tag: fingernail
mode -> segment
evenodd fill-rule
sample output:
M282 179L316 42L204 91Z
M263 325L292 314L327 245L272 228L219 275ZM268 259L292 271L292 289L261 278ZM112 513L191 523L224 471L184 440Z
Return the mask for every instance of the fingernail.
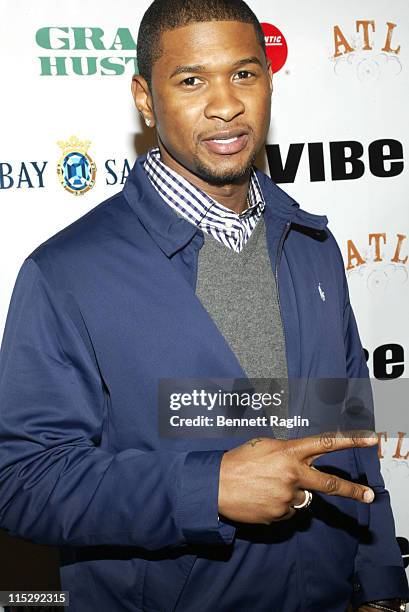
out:
M366 503L370 503L373 501L374 497L374 493L373 491L368 489L368 490L365 491L364 494L363 498Z

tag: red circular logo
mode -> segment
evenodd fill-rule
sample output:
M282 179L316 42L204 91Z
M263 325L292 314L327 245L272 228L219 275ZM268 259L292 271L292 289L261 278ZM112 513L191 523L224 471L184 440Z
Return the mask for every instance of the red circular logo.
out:
M267 57L271 62L273 73L277 73L284 65L287 59L288 51L287 43L281 31L274 25L267 23L261 23L262 28L264 33Z

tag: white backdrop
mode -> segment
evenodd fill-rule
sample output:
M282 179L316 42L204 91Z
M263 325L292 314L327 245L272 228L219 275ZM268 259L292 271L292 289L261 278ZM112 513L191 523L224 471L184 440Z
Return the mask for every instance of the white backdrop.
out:
M261 21L278 27L288 44L288 60L275 76L271 127L268 138L271 154L280 152L285 171L281 186L311 212L326 214L343 253L349 280L350 291L364 346L368 349L371 374L381 375L386 359L393 361L386 368L386 375L406 377L406 356L409 348L408 297L408 182L405 161L409 131L407 119L409 56L409 6L405 0L369 0L334 2L286 0L273 5L265 0L248 1ZM0 144L0 331L1 335L16 274L24 258L41 242L120 189L125 160L131 163L150 144L134 109L130 93L130 81L135 65L135 44L139 22L149 1L58 0L0 0L1 139ZM392 498L398 536L409 539L409 460L409 445L404 424L382 435L382 470ZM66 141L72 135L91 142L88 152L97 167L95 186L78 198L64 189L57 178L57 164L62 152L56 141ZM304 144L296 174L285 162L293 157L296 144ZM342 150L347 158L356 149L360 161L342 164ZM338 179L344 167L351 175ZM401 438L400 452L396 452L398 434ZM259 162L268 170L266 158Z

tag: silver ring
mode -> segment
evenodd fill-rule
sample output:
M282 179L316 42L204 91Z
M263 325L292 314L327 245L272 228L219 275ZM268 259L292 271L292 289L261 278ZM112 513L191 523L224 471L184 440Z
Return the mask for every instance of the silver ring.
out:
M312 492L308 490L304 490L305 496L305 500L299 505L294 505L293 508L296 509L302 509L307 507L311 504L312 498Z

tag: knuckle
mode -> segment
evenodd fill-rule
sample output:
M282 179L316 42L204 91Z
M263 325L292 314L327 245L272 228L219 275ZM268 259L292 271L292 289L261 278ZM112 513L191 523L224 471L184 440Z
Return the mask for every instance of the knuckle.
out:
M327 450L333 449L335 444L335 441L333 435L325 432L321 434L320 439L320 444Z
M284 503L278 503L275 510L275 518L278 518L284 516L288 511L288 504Z
M282 476L282 480L287 484L293 485L296 483L298 476L297 477L297 472L294 466L287 466Z
M361 487L355 486L357 485L352 485L351 490L351 498L356 499L360 499L362 496L362 492L360 488Z
M296 449L291 443L287 443L282 447L282 451L284 455L285 455L288 457L294 457L296 453Z
M325 488L326 492L331 493L333 493L337 491L339 487L338 486L338 481L335 477L330 477L326 480L325 484Z
M292 501L294 497L294 494L292 490L286 490L283 494L281 498L283 503L288 507L288 506Z

